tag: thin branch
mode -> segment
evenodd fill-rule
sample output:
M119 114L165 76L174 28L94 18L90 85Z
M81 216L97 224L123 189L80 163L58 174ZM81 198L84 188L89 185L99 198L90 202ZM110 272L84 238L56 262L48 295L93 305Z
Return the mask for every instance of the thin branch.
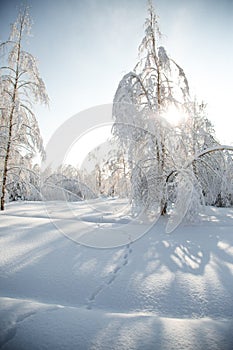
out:
M15 69L8 66L3 66L1 67L0 68L1 69L7 69L11 70L15 75L16 71Z
M199 154L195 155L194 159L192 159L192 161L188 163L186 167L190 166L193 162L198 160L201 157L207 154L208 154L218 151L225 151L223 150L233 151L233 146L224 145L220 145L218 146L214 146L210 148L208 148L200 152Z
M26 106L26 105L21 103L20 106L27 110L31 115L32 116L34 117L35 115L30 108Z
M24 70L18 74L18 79L20 79L20 78L23 74L28 73L26 72L28 71Z
M7 44L16 44L16 42L12 40L8 40L0 44L0 49L3 45L4 46Z
M36 177L39 178L40 175L35 172L32 170L22 166L13 165L15 166L12 166L7 170L10 171L14 169L16 169L23 170L32 174Z
M40 85L34 82L28 81L26 82L24 82L19 85L18 84L18 89L19 89L27 85L35 85L37 87Z

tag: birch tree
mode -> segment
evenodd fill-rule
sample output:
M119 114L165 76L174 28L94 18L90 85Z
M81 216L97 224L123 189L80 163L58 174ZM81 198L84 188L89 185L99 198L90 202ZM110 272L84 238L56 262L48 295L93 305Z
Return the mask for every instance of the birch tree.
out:
M8 183L15 176L21 177L20 173L27 171L27 166L24 160L24 166L22 166L22 159L26 159L30 161L37 151L42 155L44 154L43 144L37 120L32 108L34 103L48 104L48 97L44 83L39 74L36 61L33 55L23 49L24 39L30 34L31 24L28 8L25 8L19 12L16 22L12 26L11 33L9 39L0 45L1 54L0 79L0 131L1 141L0 150L1 166L0 170L1 200L1 211L4 207Z
M199 103L190 96L188 81L183 69L168 55L164 47L159 46L160 34L157 17L150 0L145 25L145 35L139 47L139 59L133 71L126 74L119 83L113 102L113 116L114 120L113 133L127 151L131 176L131 187L132 209L137 213L145 209L147 213L155 213L159 211L162 215L166 213L167 205L170 204L171 213L166 232L171 232L186 216L190 218L196 217L202 205L220 205L232 203L232 146L222 146L216 141L213 127L206 115L205 103ZM166 117L171 110L185 116L177 125L173 125L167 121Z
M145 35L139 47L139 59L133 71L125 75L120 82L114 98L113 111L113 117L115 121L113 131L115 135L129 151L129 159L131 159L132 184L133 202L140 207L141 202L152 208L158 205L162 213L166 213L166 200L163 189L165 174L169 169L171 161L168 146L170 144L169 135L172 131L164 117L169 108L174 107L181 110L187 110L190 102L188 81L183 70L173 59L169 58L164 47L159 45L161 35L158 24L158 19L156 15L151 1L149 1L148 12L148 16L145 22ZM141 187L147 185L147 191Z

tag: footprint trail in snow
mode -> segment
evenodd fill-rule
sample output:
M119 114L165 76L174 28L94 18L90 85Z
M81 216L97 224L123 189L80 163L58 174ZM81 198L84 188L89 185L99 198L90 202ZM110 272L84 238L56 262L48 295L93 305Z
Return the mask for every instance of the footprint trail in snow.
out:
M115 267L113 271L110 275L103 283L98 286L88 299L86 308L90 310L93 306L97 297L102 291L113 283L122 269L124 267L128 264L129 260L129 257L132 252L132 242L130 238L130 242L126 245L125 252L123 256L123 261Z

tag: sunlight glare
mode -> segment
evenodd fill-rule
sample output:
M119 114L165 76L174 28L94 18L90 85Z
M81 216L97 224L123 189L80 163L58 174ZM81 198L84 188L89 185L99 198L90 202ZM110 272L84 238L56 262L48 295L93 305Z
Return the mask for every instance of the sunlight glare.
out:
M178 125L183 121L185 120L187 116L186 115L185 113L177 108L173 105L168 108L168 109L163 115L163 116L168 123L173 126L177 126Z

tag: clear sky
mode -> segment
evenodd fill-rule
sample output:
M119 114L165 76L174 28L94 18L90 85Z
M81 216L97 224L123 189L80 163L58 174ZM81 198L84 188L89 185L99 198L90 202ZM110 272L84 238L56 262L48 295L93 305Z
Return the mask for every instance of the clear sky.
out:
M49 140L54 131L67 119L81 110L100 104L111 103L118 84L122 76L133 68L137 60L137 48L143 36L143 27L146 14L147 0L29 0L27 2L31 7L31 13L34 23L32 30L33 37L29 38L28 50L37 57L41 75L45 82L50 99L50 109L42 108L37 108L37 115L42 135L45 141ZM208 104L209 117L215 125L218 139L223 143L233 144L233 87L233 0L155 0L154 4L160 17L160 25L163 35L163 44L169 53L182 67L186 73L193 92ZM11 23L15 20L17 13L17 7L22 2L15 0L0 0L0 41L7 40Z

